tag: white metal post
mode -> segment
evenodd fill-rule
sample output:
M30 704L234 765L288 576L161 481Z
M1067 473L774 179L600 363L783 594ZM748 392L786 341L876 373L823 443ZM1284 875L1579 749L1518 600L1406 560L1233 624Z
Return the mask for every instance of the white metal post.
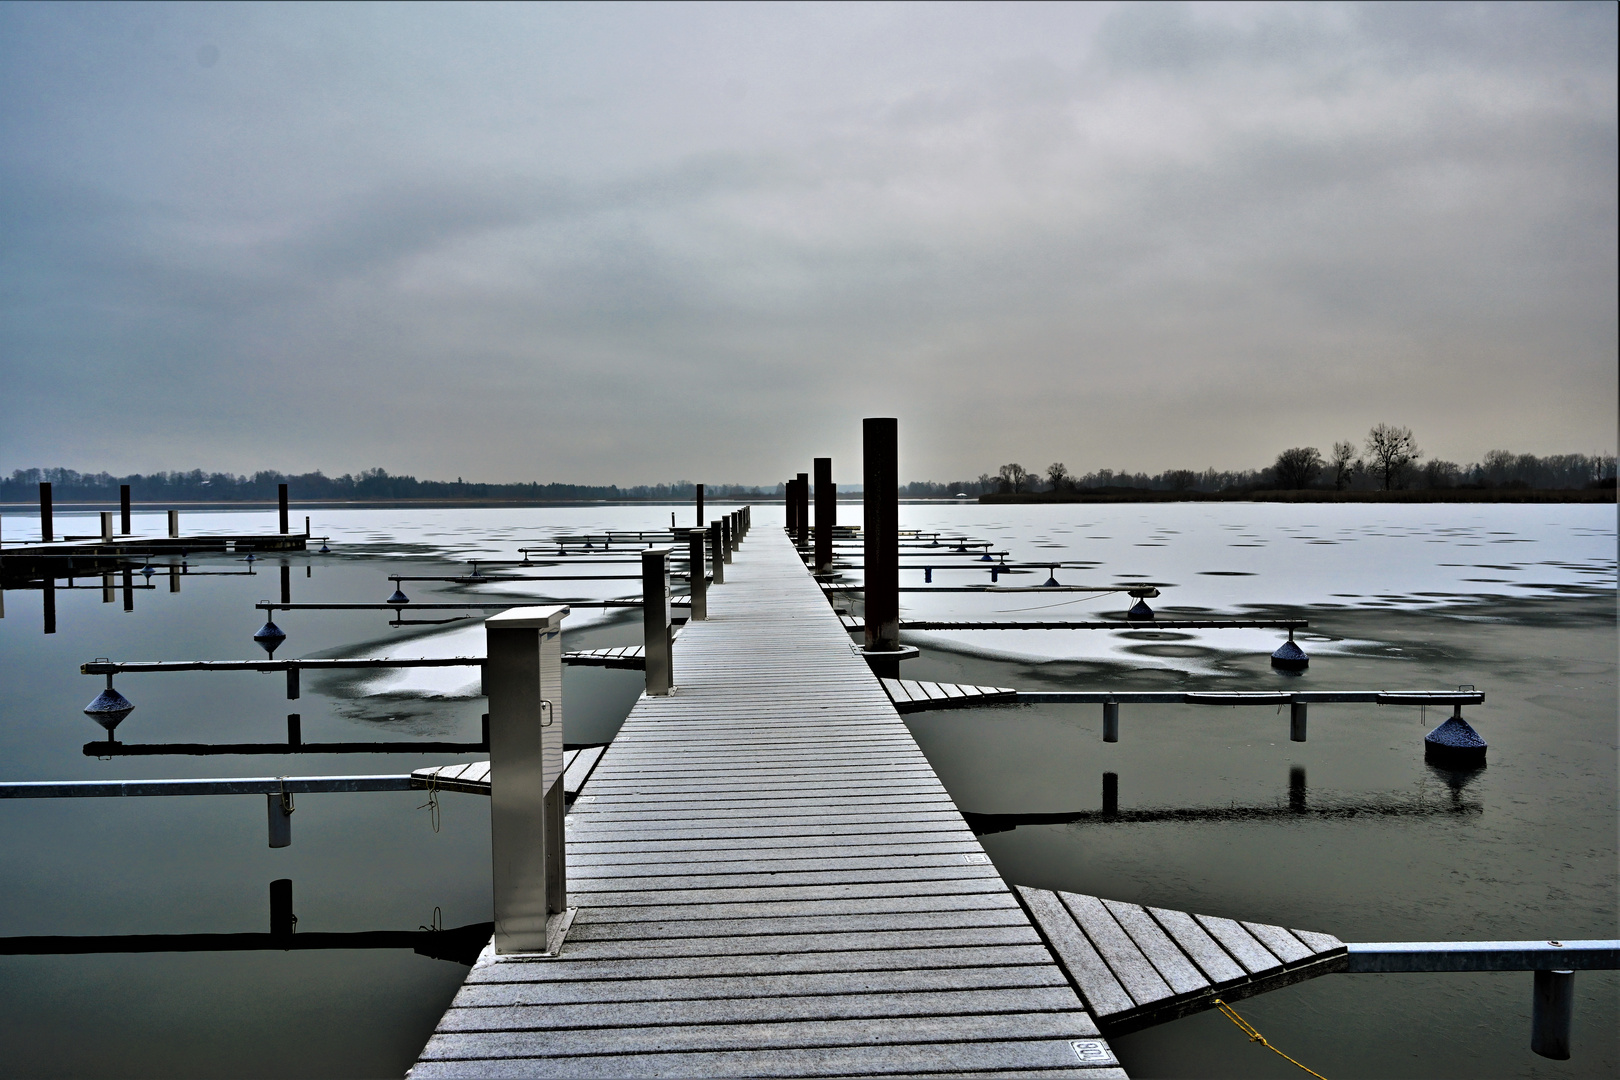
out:
M487 654L485 678L489 703L489 743L491 766L491 818L496 952L548 952L566 909L566 875L563 839L563 739L561 625L570 610L566 605L509 609L486 620Z

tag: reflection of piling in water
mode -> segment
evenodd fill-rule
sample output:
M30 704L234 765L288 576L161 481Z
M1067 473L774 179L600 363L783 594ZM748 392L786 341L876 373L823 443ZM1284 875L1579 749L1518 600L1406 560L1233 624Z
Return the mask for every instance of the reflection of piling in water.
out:
M1291 766L1289 780L1289 802L1290 810L1295 813L1305 813L1307 809L1306 783L1306 770L1302 765Z
M1104 772L1103 777L1102 813L1105 818L1117 817L1118 812L1118 775L1113 772Z
M278 879L272 881L269 886L270 906L270 934L277 936L292 936L297 918L293 912L292 883L291 879Z

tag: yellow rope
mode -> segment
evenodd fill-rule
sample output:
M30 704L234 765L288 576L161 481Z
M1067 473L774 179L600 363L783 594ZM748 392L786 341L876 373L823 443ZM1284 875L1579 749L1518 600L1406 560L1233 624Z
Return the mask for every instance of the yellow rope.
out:
M1226 1003L1220 999L1215 999L1213 1004L1253 1041L1259 1043L1319 1080L1327 1080L1318 1073L1289 1056L1270 1044L1257 1030L1240 1016Z

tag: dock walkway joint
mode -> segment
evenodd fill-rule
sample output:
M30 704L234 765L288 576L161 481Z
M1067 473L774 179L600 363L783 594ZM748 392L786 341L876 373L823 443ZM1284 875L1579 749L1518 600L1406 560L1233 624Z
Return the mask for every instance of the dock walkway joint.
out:
M709 593L709 620L687 624L675 647L675 695L639 700L567 819L569 902L579 911L558 958L482 955L411 1071L416 1080L450 1076L626 1077L1059 1076L1124 1077L1099 1030L1021 906L997 873L791 545L762 528L738 552L724 585Z

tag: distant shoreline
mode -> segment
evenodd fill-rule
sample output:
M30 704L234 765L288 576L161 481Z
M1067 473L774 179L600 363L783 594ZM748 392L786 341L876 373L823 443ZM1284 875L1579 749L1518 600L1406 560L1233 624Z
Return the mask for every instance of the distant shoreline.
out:
M1437 489L1378 491L1291 490L1217 493L1191 491L1119 490L993 494L955 498L923 498L900 496L906 504L975 502L986 504L1217 502L1362 503L1617 503L1616 488L1588 489ZM419 509L618 506L690 506L692 500L658 499L521 500L512 498L300 500L295 497L289 501L290 510L405 508ZM208 511L276 509L276 500L228 500L200 501L159 499L133 502L132 512L154 513L170 509ZM117 500L54 502L56 512L94 511L119 508ZM782 495L749 498L720 496L704 500L709 505L781 505ZM38 512L38 503L33 501L0 502L0 513ZM861 495L839 495L841 506L861 506Z
M1083 503L1220 502L1353 503L1617 503L1616 488L1568 489L1436 489L1377 491L1340 491L1312 489L1218 493L1139 490L1051 492L980 495L977 500L982 503Z

